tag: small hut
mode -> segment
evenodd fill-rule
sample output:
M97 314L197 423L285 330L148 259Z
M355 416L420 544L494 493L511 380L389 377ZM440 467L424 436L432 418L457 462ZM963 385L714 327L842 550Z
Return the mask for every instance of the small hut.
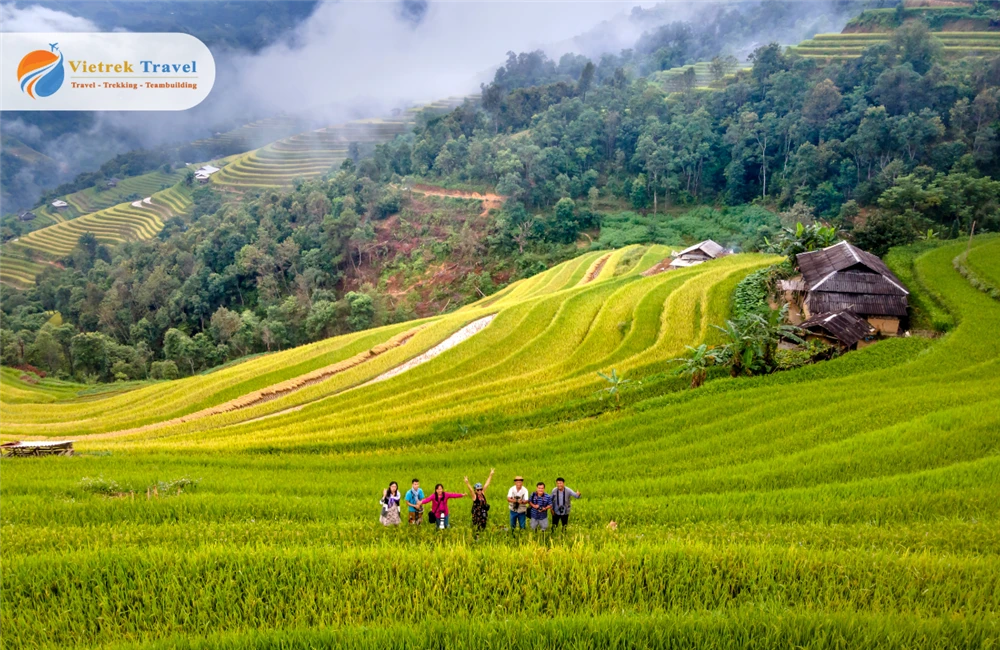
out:
M18 219L23 222L34 220L36 216L34 212L28 210L24 210L18 213Z
M0 445L3 455L9 457L48 456L56 455L67 456L73 455L73 441L67 440L65 441L33 441L25 442L19 441L11 442Z
M730 252L722 246L712 240L706 240L685 249L679 253L676 253L669 265L670 269L683 268L692 266L725 256Z
M837 312L818 314L801 323L799 327L806 331L806 340L818 339L837 345L842 351L855 349L861 341L871 338L876 333L876 329L864 319L860 317L851 310L844 310Z
M112 177L113 178L107 180L106 183L106 187L110 189L111 188L116 188L118 185L120 181L118 178Z
M211 175L219 171L220 169L211 165L204 165L195 172L195 178L198 182L203 184L209 182Z
M67 208L69 204L65 201L60 199L56 199L51 204L53 208L59 209L63 209Z

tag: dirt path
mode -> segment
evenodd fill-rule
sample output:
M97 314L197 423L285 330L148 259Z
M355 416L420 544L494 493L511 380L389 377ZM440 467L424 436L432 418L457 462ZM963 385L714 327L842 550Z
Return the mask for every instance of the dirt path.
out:
M610 253L601 258L587 274L583 280L582 284L586 284L593 281L597 277L598 277L611 255Z
M484 216L488 214L489 210L501 207L504 197L493 193L487 193L483 194L475 192L459 190L454 190L422 184L417 184L409 188L413 191L424 195L451 198L456 198L482 201L482 205L483 209L480 216Z
M364 383L346 389L337 393L339 395L385 380L411 369L432 359L448 349L462 342L483 329L495 318L496 314L492 314L468 324L429 350L400 365L395 367ZM240 422L237 424L246 424L302 410L306 406L312 402L285 409ZM312 401L318 401L331 396L325 396Z
M668 257L641 273L641 277L648 277L662 273L670 270L670 265L673 260L669 257Z
M469 323L457 331L440 343L427 351L361 385L364 386L386 380L431 360L445 351L455 346L481 331L492 322L497 314L492 314Z
M219 414L248 408L265 403L320 382L363 363L405 343L425 326L420 326L397 335L385 342L340 362L318 369L306 374L244 395L224 403L189 414L168 420L123 430L94 434L75 435L74 440L95 440L113 438L157 429L166 426L188 422Z

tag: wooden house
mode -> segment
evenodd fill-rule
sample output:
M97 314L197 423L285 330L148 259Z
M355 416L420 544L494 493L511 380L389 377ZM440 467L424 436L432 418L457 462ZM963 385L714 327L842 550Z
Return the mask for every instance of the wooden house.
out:
M824 249L797 254L797 259L802 275L800 284L794 280L783 282L782 287L787 293L797 293L805 298L801 300L804 319L808 321L815 317L849 311L865 320L882 334L895 336L899 331L901 321L906 318L909 292L902 283L877 256L843 241Z
M24 210L18 213L18 219L23 222L34 220L36 216L34 212L28 210Z
M725 256L730 252L722 246L712 240L706 240L685 249L679 253L676 253L669 265L670 269L683 268L692 266Z
M107 180L106 183L106 187L110 189L112 188L116 188L117 187L119 182L120 182L118 178L113 177L113 178Z

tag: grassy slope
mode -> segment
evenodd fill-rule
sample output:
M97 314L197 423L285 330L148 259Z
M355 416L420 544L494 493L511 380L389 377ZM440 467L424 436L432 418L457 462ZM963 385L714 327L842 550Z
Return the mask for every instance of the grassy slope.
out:
M424 328L423 346L483 313L499 311L491 327L431 362L375 386L337 395L338 380L306 389L322 399L303 410L227 429L226 422L79 445L95 452L70 459L4 461L4 640L8 648L164 641L154 647L401 647L408 641L452 647L613 647L672 643L676 647L994 647L1000 632L1000 432L1000 337L1000 303L973 289L951 266L964 243L930 250L911 261L912 287L952 312L956 326L940 340L891 340L828 363L755 380L714 380L701 390L665 393L595 417L573 406L595 403L592 364L613 358L618 368L658 367L675 349L706 335L705 322L724 316L734 278L766 260L739 259L644 279L632 273L576 287L593 258L567 263ZM490 530L477 542L468 531L467 501L453 507L456 528L448 532L379 527L374 494L391 479L458 488L464 475L479 481L495 466ZM570 531L546 540L502 534L502 496L514 472L551 482L558 473L583 492ZM100 475L139 491L137 498L110 499L83 492L80 479ZM185 476L201 480L197 491L146 501L145 486ZM261 453L306 447L338 449L338 454ZM72 405L56 403L35 414L60 414ZM611 518L621 525L616 533L603 526Z

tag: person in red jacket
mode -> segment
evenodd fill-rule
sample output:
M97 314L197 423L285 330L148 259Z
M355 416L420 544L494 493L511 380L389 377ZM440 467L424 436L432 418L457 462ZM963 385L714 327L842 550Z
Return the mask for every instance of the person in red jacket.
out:
M432 523L436 522L440 528L446 528L450 527L450 523L448 501L455 498L461 498L465 496L463 493L446 493L442 484L438 483L435 487L433 494L419 502L422 504L427 503L431 503L431 509Z

